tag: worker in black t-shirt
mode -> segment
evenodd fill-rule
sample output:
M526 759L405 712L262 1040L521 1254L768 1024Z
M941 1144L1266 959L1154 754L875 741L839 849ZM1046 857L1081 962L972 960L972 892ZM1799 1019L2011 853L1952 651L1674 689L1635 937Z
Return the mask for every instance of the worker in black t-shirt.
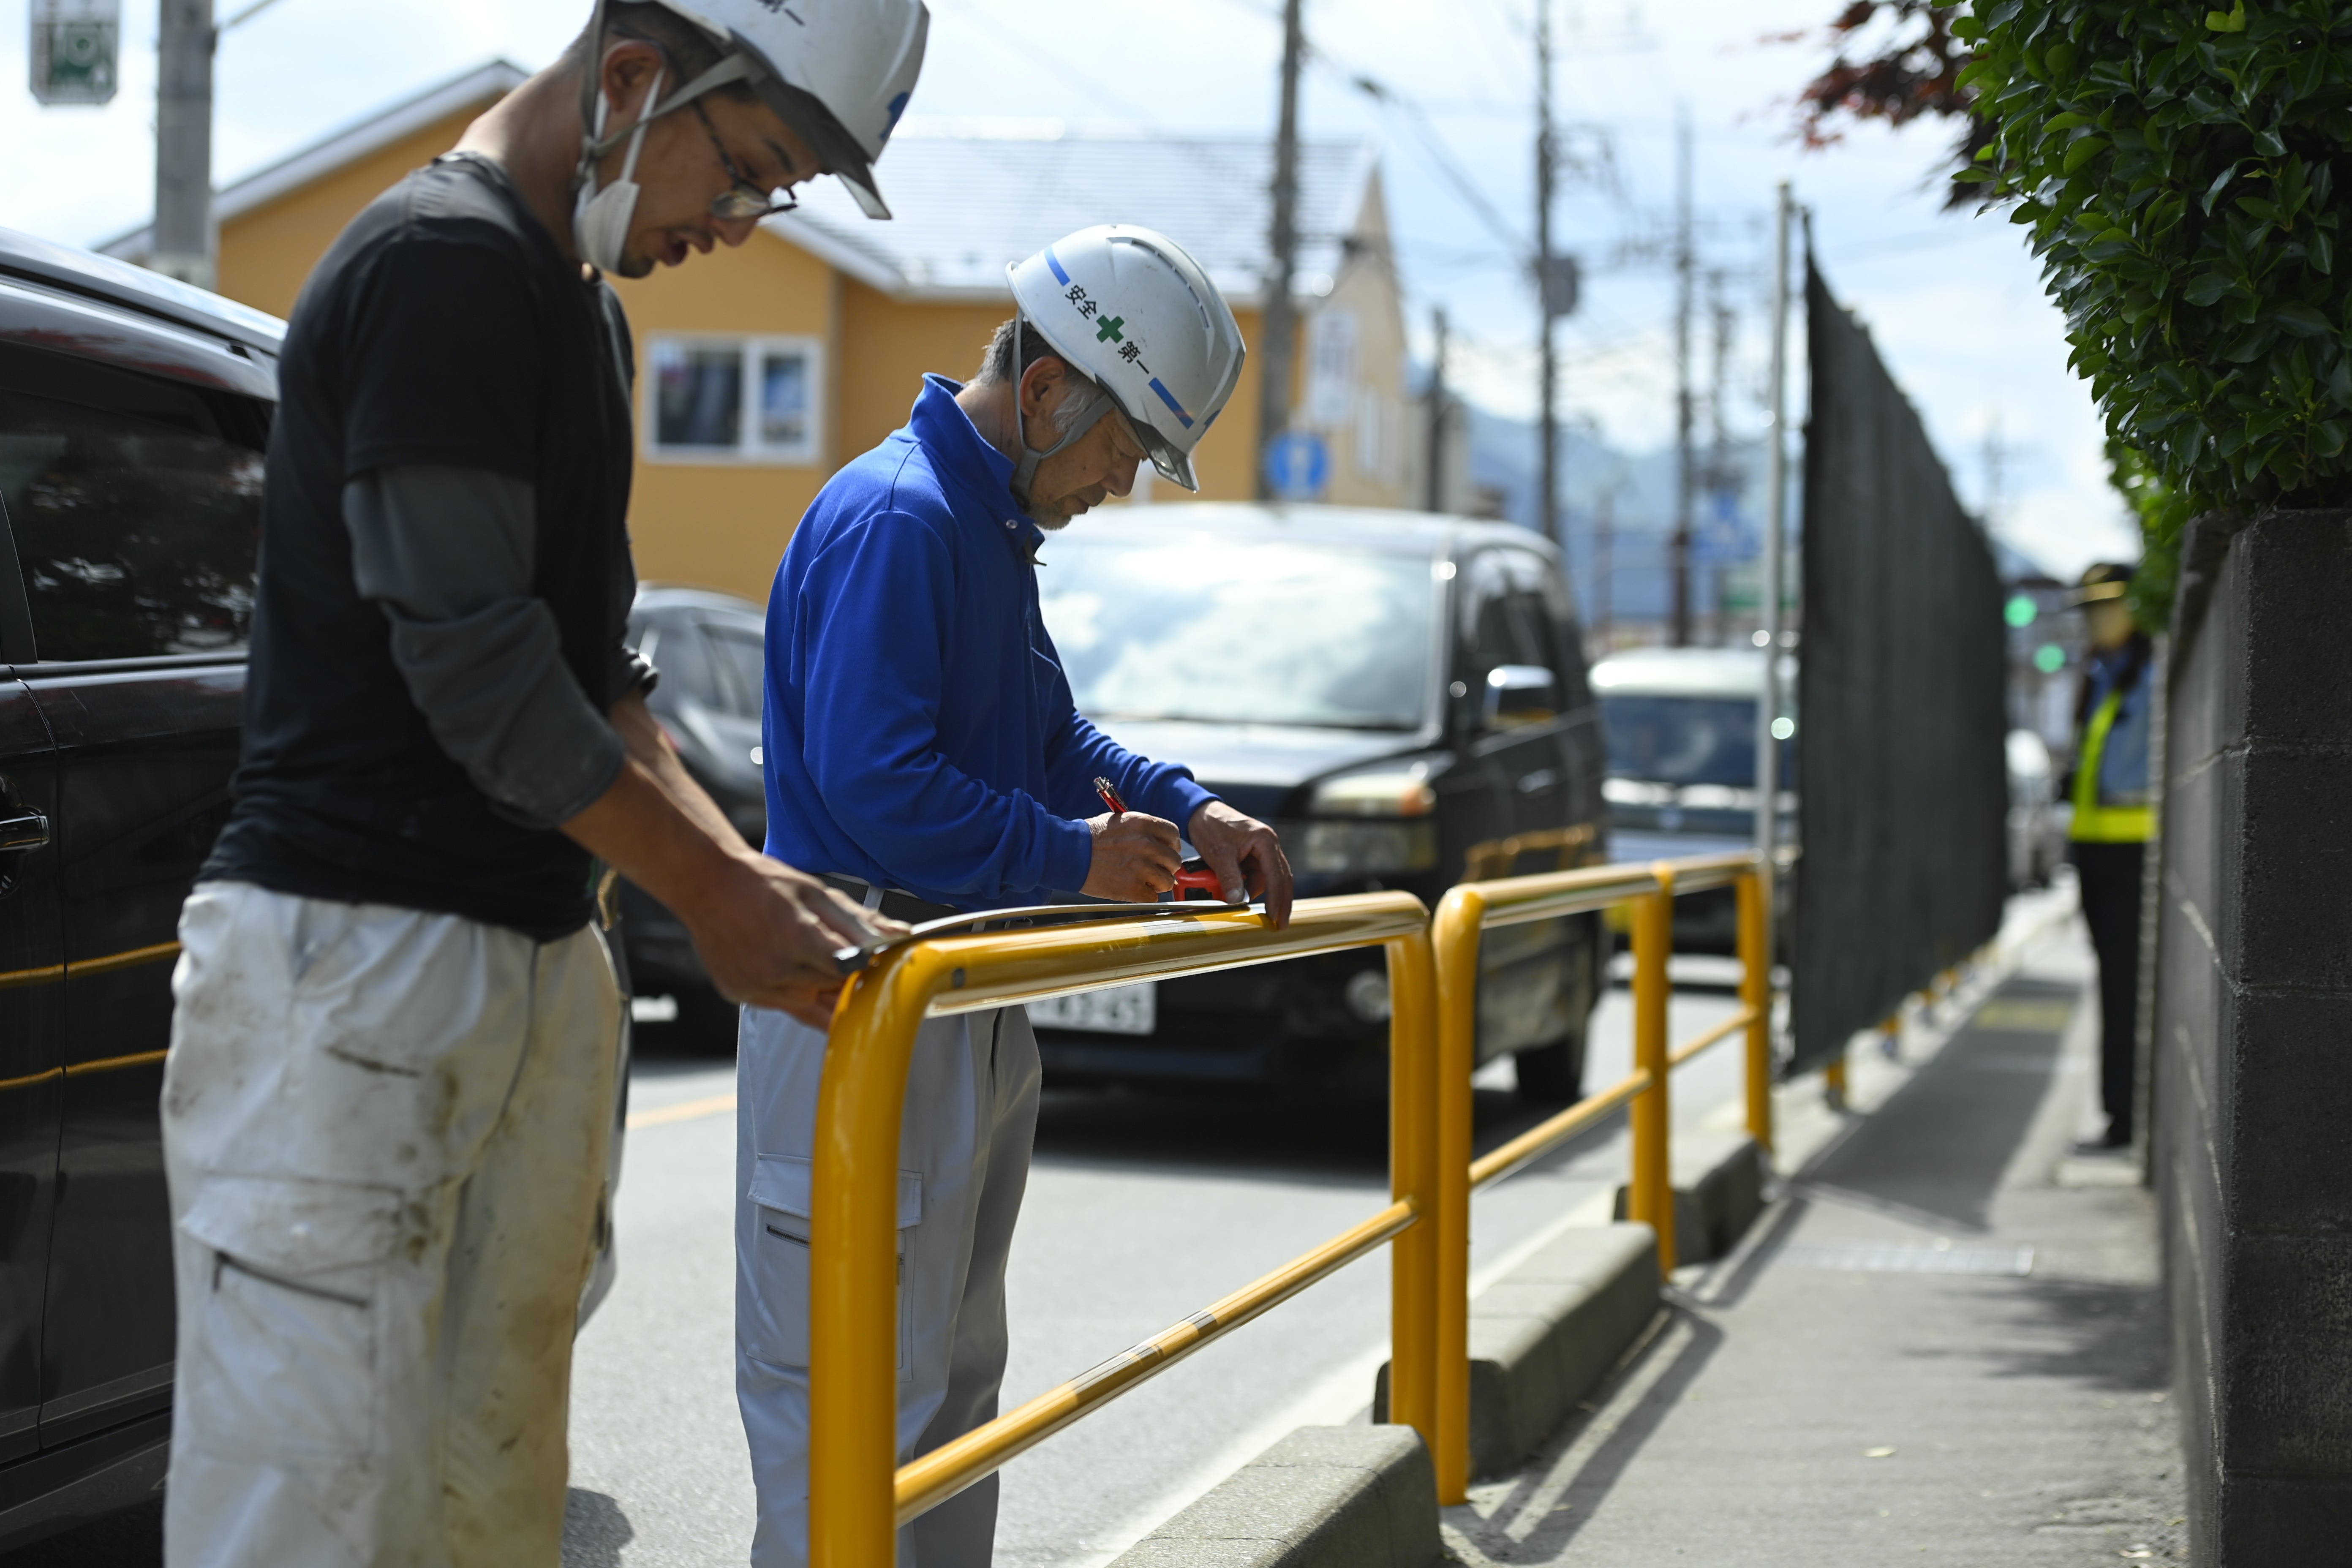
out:
M831 953L887 923L749 847L687 773L643 702L654 672L622 642L635 583L625 525L631 441L629 336L604 272L635 276L745 238L793 185L829 172L881 217L871 170L919 71L928 18L919 1L605 0L578 43L469 127L457 150L405 177L353 219L310 278L289 327L268 464L246 734L233 813L184 910L163 1111L180 1320L165 1552L173 1568L316 1568L399 1563L556 1568L565 1495L570 1346L583 1287L604 1228L621 999L592 918L599 860L679 913L721 992L824 1026L837 981Z

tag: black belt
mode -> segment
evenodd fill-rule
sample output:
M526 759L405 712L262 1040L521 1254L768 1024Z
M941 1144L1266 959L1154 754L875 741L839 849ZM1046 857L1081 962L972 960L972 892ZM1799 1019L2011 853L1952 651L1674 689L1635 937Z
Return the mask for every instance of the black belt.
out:
M820 879L863 907L911 925L963 915L966 911L921 900L898 889L877 889L866 880L844 874L821 873Z

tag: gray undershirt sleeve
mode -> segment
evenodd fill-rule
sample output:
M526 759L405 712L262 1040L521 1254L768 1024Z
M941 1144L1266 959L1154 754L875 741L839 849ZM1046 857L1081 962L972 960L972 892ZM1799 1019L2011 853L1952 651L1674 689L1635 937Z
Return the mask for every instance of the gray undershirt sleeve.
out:
M485 469L403 465L374 469L345 483L341 500L360 595L380 607L392 624L392 658L438 743L485 795L530 826L552 827L583 810L609 787L626 762L624 743L604 716L596 711L564 662L557 624L548 605L531 592L534 569L534 489L529 483Z

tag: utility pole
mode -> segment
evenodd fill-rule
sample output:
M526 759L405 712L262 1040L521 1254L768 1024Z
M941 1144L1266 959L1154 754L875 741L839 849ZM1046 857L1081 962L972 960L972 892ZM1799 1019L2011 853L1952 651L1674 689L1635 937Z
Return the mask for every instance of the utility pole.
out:
M1983 461L1985 479L1984 522L1988 531L1997 531L2005 510L2005 489L2007 449L2002 431L2000 408L1996 407L1983 442Z
M1620 482L1613 481L1596 495L1594 511L1593 574L1595 607L1595 634L1599 647L1593 658L1606 657L1612 650L1614 504Z
M1291 417L1296 327L1292 296L1297 242L1297 95L1305 46L1301 0L1284 0L1284 43L1273 188L1273 214L1270 243L1274 269L1267 285L1265 309L1257 495L1262 500L1276 499L1265 469L1265 456L1276 439L1288 431Z
M1775 952L1771 927L1775 915L1776 849L1780 770L1777 765L1782 741L1778 726L1780 714L1778 668L1784 637L1781 626L1781 578L1786 525L1787 485L1786 463L1787 339L1789 298L1788 255L1792 205L1789 184L1778 185L1771 269L1769 382L1769 442L1767 464L1767 520L1759 565L1761 626L1758 636L1764 656L1757 714L1755 838L1759 858L1759 878L1764 912L1766 952Z
M1729 359L1738 316L1724 300L1725 273L1718 269L1707 274L1708 306L1712 331L1709 395L1709 448L1706 469L1706 488L1712 527L1726 528L1737 515L1738 478L1731 465L1727 423ZM1719 646L1728 640L1727 574L1719 565L1714 575L1714 644Z
M1448 318L1442 305L1433 310L1433 353L1428 393L1428 423L1425 497L1425 510L1433 513L1445 510L1445 472L1448 400L1445 379L1448 347Z
M215 283L216 233L212 216L211 160L215 31L211 0L161 0L154 212L149 267L157 271L209 290Z
M1671 612L1669 642L1674 647L1690 646L1693 629L1692 576L1695 468L1691 337L1696 268L1692 204L1692 142L1688 112L1685 107L1678 112L1676 130L1676 220L1674 260L1677 294L1675 342L1676 382L1676 483L1675 524L1670 544Z
M1543 537L1565 547L1558 518L1557 357L1554 327L1557 300L1551 237L1551 216L1556 172L1556 157L1551 98L1552 68L1549 0L1537 0L1535 11L1538 130L1536 147L1536 271L1540 324L1539 468L1538 528Z

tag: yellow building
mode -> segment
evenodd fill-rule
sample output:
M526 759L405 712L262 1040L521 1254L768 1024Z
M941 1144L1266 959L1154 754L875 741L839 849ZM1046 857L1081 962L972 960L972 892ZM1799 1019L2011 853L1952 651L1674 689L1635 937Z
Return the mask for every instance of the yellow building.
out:
M1260 141L1079 132L1053 121L925 121L910 117L877 169L898 218L869 223L829 179L805 191L802 208L769 220L746 244L618 287L634 330L637 359L637 464L630 521L641 574L762 599L790 531L827 476L902 424L925 371L966 378L1011 305L1004 268L1069 230L1108 220L1162 229L1194 255L1230 301L1254 354L1261 325L1267 258L1269 149ZM1294 426L1320 435L1329 458L1323 500L1349 505L1414 505L1418 444L1408 428L1404 330L1377 164L1366 148L1313 142L1302 148L1297 300L1300 320ZM282 317L290 312L303 280L336 234L377 193L454 143L466 124L524 78L517 68L497 61L365 120L217 194L219 292ZM1260 384L1253 365L1196 460L1205 499L1244 499L1255 491ZM106 246L109 254L142 260L150 237L142 230ZM1152 500L1148 468L1136 499Z

